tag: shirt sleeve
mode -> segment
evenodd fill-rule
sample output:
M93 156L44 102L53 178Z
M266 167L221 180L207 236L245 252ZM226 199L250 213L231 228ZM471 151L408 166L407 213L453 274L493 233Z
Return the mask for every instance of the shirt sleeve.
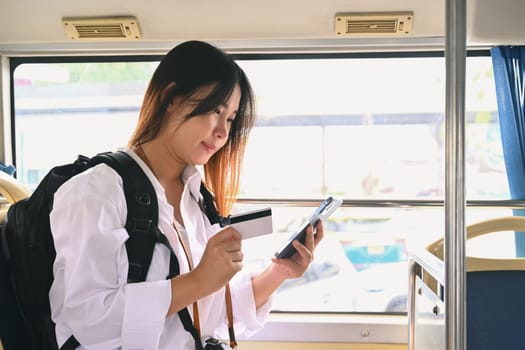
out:
M256 309L252 283L251 282L252 275L244 271L240 271L231 281L230 284L232 300L232 306L235 323L234 325L236 334L241 334L248 337L254 334L262 328L267 320L272 304L272 299L270 298L267 302Z
M143 349L157 349L171 298L171 284L165 279L150 280L149 272L147 282L127 284L128 261L125 245L128 234L124 227L127 210L120 177L111 169L104 165L99 165L70 180L59 189L55 195L54 206L50 218L57 254L54 266L55 279L50 294L50 299L54 320L61 329L68 328L81 344L90 349L138 348ZM156 245L153 259L162 259L162 246Z

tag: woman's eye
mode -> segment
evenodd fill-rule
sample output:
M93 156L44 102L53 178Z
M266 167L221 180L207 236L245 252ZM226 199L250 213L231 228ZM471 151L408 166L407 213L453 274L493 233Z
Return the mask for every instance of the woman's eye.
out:
M217 108L217 109L214 110L214 114L215 112L218 116L219 115L221 114L221 110Z

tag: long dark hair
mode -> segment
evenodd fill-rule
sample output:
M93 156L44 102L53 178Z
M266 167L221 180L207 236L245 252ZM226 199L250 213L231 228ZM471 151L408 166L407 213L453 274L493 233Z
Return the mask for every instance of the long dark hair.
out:
M128 144L131 147L136 147L155 138L158 134L167 114L166 110L175 97L189 98L200 89L213 84L214 88L207 96L198 103L186 119L210 112L223 104L230 96L237 83L240 87L241 97L237 116L232 123L227 142L204 166L206 185L214 195L217 207L221 215L228 215L237 195L239 186L239 177L248 134L255 122L253 93L249 82L244 72L230 56L216 47L201 41L188 41L178 45L165 55L156 69L151 79L145 94L137 125Z

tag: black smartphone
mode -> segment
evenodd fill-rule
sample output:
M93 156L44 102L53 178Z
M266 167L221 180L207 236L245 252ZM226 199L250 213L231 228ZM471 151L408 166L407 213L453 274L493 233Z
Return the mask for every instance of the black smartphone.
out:
M321 203L321 204L315 211L310 218L303 223L298 230L291 234L287 241L285 241L282 247L275 253L275 257L283 259L290 258L296 251L295 247L291 244L295 240L297 240L303 244L305 243L306 233L307 228L309 225L313 225L314 231L315 234L315 227L318 221L327 219L341 204L343 200L336 199L332 197L328 197L328 198Z

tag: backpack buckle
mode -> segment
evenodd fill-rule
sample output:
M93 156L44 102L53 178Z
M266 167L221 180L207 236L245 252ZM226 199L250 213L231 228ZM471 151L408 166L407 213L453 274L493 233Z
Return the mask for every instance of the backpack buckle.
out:
M151 203L151 198L149 194L150 193L141 192L143 193L138 192L140 193L135 193L135 200L138 204L146 206L149 206Z
M145 234L150 232L152 225L152 220L138 219L133 219L132 222L132 231L135 233L140 233Z
M231 217L229 216L225 217L221 216L219 216L219 223L221 228L226 226L231 225Z

